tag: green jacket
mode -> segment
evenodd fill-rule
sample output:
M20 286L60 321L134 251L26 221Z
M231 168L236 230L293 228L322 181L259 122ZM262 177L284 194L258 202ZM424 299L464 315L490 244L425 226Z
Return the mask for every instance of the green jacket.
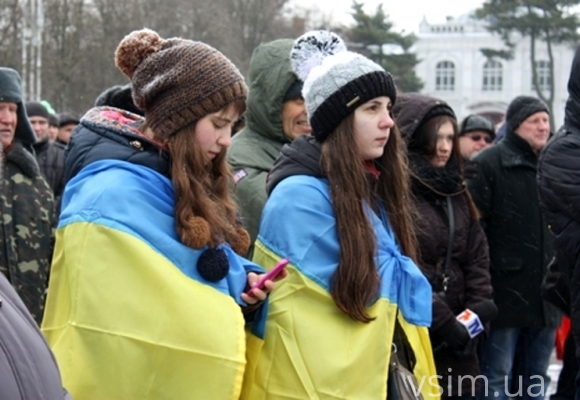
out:
M267 199L266 188L266 178L283 145L290 142L283 132L282 119L283 98L287 90L297 79L292 70L289 57L294 41L290 39L279 39L259 46L254 51L251 62L249 76L249 94L246 115L246 127L235 135L228 151L228 161L233 171L235 186L233 194L237 201L243 222L251 237L252 243L257 237L262 210Z
M3 244L0 249L0 272L5 274L38 324L41 322L50 264L52 253L54 207L52 191L42 176L34 156L26 151L19 142L15 142L13 147L9 150L2 162L2 190L0 196L0 206L3 217L1 240Z

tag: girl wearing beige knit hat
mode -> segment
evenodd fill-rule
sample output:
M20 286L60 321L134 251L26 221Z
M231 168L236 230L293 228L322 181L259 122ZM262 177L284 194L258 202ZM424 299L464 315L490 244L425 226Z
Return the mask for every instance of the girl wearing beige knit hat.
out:
M135 105L144 111L144 118L116 108L98 107L88 111L71 137L65 167L67 184L63 199L43 329L62 369L64 384L75 398L106 399L235 399L239 396L245 363L244 325L249 320L259 329L263 311L262 301L274 286L271 280L251 297L243 292L261 276L262 268L243 258L249 244L248 234L239 225L235 206L228 194L229 170L225 162L225 152L230 143L231 128L244 110L247 91L243 78L235 66L217 50L203 43L177 38L164 40L151 30L144 29L131 33L122 40L116 51L116 65L130 78Z

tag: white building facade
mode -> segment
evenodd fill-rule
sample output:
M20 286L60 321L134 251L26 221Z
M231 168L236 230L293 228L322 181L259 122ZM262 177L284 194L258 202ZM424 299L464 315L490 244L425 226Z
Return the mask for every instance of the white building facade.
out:
M530 38L519 38L515 40L514 57L510 60L497 59L489 60L481 52L482 48L501 50L506 48L499 36L489 33L485 27L485 22L474 19L470 13L456 18L449 18L445 24L429 24L425 17L419 27L418 40L415 45L415 51L420 62L416 68L416 74L424 83L423 93L443 99L451 105L460 121L468 115L474 113L486 116L498 123L502 120L511 100L519 95L528 95L538 97L532 85L532 72L530 60ZM575 49L568 45L554 45L552 49L554 58L554 83L555 87L554 108L554 122L556 129L563 123L565 103L568 97L567 83ZM545 43L536 42L536 68L540 85L546 89L549 89L549 59ZM544 91L547 98L548 93Z

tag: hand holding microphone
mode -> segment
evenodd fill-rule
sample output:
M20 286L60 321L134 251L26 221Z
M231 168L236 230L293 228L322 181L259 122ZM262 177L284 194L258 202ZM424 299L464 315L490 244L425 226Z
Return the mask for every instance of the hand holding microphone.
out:
M471 354L475 346L477 336L485 330L484 324L492 320L497 315L498 311L496 305L492 300L486 299L474 304L456 316L455 323L445 336L445 340L448 346L452 348L456 355L463 357Z

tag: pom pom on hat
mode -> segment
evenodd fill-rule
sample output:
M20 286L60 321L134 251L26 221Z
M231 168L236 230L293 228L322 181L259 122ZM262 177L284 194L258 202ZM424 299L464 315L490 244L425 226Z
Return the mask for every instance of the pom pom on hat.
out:
M324 59L329 56L340 52L347 51L346 46L341 38L333 32L319 30L308 32L299 37L295 43L290 56L292 68L301 81L305 81L313 68L321 64Z
M385 71L382 67L371 60L359 54L347 51L343 41L336 34L326 31L311 31L301 36L296 40L290 55L292 66L295 72L304 82L302 93L305 101L310 124L313 128L312 135L320 142L325 141L341 122L352 113L358 106L377 97L387 96L394 105L396 98L396 89L391 75Z
M219 51L205 43L179 38L162 39L155 31L143 29L129 34L120 43L115 54L117 67L131 79L133 100L136 107L144 112L146 122L153 132L155 140L164 141L180 130L190 126L209 114L217 112L234 102L247 100L247 89L243 77L235 65Z
M115 61L118 68L128 77L132 78L134 72L141 63L151 54L159 50L162 44L162 39L157 33L149 29L142 30L133 32L124 37L117 48L115 54Z

